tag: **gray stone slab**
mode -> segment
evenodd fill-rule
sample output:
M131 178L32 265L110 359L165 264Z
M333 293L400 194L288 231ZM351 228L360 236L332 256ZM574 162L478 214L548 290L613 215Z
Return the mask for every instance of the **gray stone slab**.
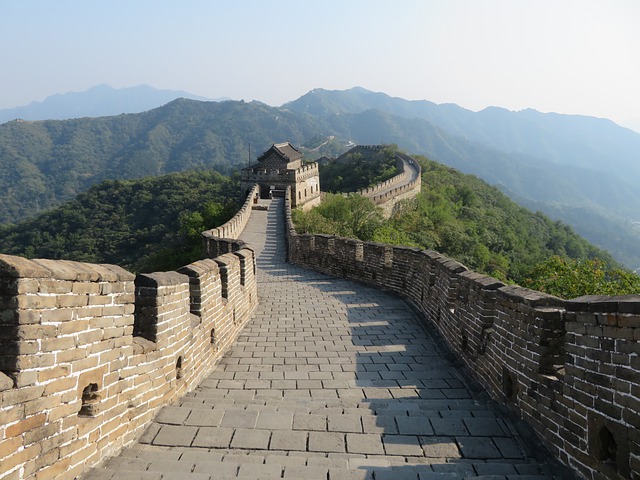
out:
M162 408L156 417L154 421L163 424L182 425L185 421L191 412L190 408L170 406L167 406Z
M162 425L160 430L153 440L152 445L178 446L190 446L199 429L196 427L168 425Z
M272 434L269 448L272 450L301 451L307 451L307 439L308 433L305 431L291 431L275 430Z
M162 474L157 472L137 472L122 470L120 470L115 472L111 479L112 480L161 480Z
M327 431L342 432L362 433L362 426L361 417L357 415L332 414L327 416Z
M148 471L161 472L169 472L190 473L193 469L195 463L184 461L173 460L165 459L159 459L151 462L147 469Z
M456 437L457 442L463 457L470 459L489 459L502 458L502 455L490 437Z
M412 435L390 435L386 434L382 436L382 438L384 444L384 448L387 455L416 456L424 456L423 450L420 444L418 436Z
M471 436L505 436L506 434L496 419L492 418L465 418L463 420Z
M525 454L523 450L523 446L517 441L511 437L495 437L492 439L495 444L504 458L515 459L521 459L525 458Z
M442 436L458 436L469 435L465 425L462 419L454 418L447 418L435 419L431 418L431 423L435 435Z
M345 437L343 433L333 432L319 432L311 431L309 433L308 450L314 452L345 452Z
M271 478L278 479L282 477L282 468L280 465L270 464L241 464L239 470L238 475L239 477L258 478Z
M135 470L145 471L150 462L148 460L136 458L115 457L108 459L105 463L105 468L112 470L126 470L137 471Z
M415 435L434 435L434 431L428 417L418 416L396 416L395 420L400 434Z
M365 469L350 470L342 469L329 468L329 480L373 480L373 471Z
M255 427L259 429L280 430L291 430L293 422L293 413L289 412L280 412L260 411Z
M246 449L267 449L269 444L271 433L269 430L260 430L239 428L235 430L231 443L231 448Z
M103 468L93 468L84 474L82 478L84 480L110 480L117 472L114 470Z
M366 434L348 433L346 435L347 449L348 453L375 455L381 455L385 454L381 436L378 434Z
M265 462L267 464L274 464L284 466L288 465L295 466L304 466L308 463L306 457L302 456L296 456L294 451L294 455L289 455L277 453L266 453ZM273 432L271 440L271 444L273 444L275 435L282 432ZM304 442L306 450L306 438ZM272 449L274 447L269 447Z
M220 409L203 410L193 409L188 417L183 423L189 426L202 426L215 427L219 426L225 411Z
M320 466L285 466L283 478L289 479L320 480L327 480L328 468Z
M462 456L457 443L454 438L448 437L436 437L438 436L430 437L420 436L419 439L425 457L434 458L453 458L451 459L461 458Z
M196 473L174 472L167 472L162 474L162 480L210 480L211 476L207 474L203 473ZM216 480L220 477L215 476Z
M258 411L234 410L226 410L220 424L221 427L240 428L254 428L255 426L258 415Z
M474 463L474 468L476 472L479 476L502 475L518 475L518 472L513 464L490 462L485 463Z
M215 479L228 477L232 478L236 476L239 469L239 464L234 462L208 462L204 461L195 464L194 473L200 473L207 474L214 477Z
M418 473L416 469L411 466L392 466L387 468L379 468L375 469L375 480L418 480Z
M325 431L327 430L327 416L323 415L314 414L294 413L293 422L293 430Z
M229 447L234 430L232 428L220 427L201 427L198 432L192 443L193 447L222 448L227 448Z

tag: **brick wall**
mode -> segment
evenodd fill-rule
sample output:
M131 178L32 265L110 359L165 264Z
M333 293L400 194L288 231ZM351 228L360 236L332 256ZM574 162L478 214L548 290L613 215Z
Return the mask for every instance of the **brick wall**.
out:
M252 210L253 200L258 196L260 191L259 187L256 183L251 189L243 205L233 218L219 227L202 232L203 240L203 248L205 257L210 258L215 258L221 255L239 250L246 247L245 243L237 239L244 229L250 217Z
M291 219L290 207L287 202L285 210L289 261L322 272L366 283L403 295L415 308L429 328L435 326L451 349L493 398L514 410L534 429L541 440L558 459L587 479L640 478L640 295L623 297L585 297L568 301L516 286L508 286L497 280L468 270L465 266L436 252L371 243L323 235L297 235Z
M116 266L45 260L30 260L0 254L0 479L72 479L139 437L161 407L197 385L231 344L257 304L254 258L251 250L241 249L236 252L197 262L174 272L162 272L135 276Z
M372 200L374 203L382 208L385 216L390 217L394 210L395 206L399 201L411 198L416 195L421 191L421 167L414 159L407 155L398 152L396 155L396 166L401 172L390 179L368 188L358 191L357 193ZM383 148L379 146L356 146L348 152L350 154L354 152L372 150L377 151Z

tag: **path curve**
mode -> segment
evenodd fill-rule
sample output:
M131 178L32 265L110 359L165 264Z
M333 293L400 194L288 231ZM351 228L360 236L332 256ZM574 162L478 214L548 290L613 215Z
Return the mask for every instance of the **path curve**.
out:
M260 307L220 364L198 387L175 404L164 408L137 444L85 475L85 479L204 480L239 478L249 479L402 480L481 478L496 480L546 480L554 478L547 463L536 460L512 421L495 410L467 384L464 376L445 358L435 340L425 333L407 305L399 298L368 287L316 273L285 263L283 201L275 198L268 211L255 210L241 238L255 249L257 256Z

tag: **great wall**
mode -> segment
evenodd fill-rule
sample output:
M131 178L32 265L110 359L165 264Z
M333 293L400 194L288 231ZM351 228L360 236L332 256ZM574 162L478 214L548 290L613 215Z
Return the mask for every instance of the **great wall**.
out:
M251 219L258 186L248 194L245 205L229 223L203 234L205 259L172 272L134 275L114 265L95 265L66 261L32 260L0 254L0 479L76 479L150 433L149 426L162 407L173 403L198 386L221 360L256 310L259 295L254 252L239 237ZM321 235L298 235L291 221L291 197L287 191L284 213L287 261L322 273L373 286L407 300L426 329L440 335L467 371L484 387L492 399L523 418L550 452L578 476L590 479L640 479L640 296L614 297L584 297L567 301L501 282L471 271L459 263L433 252ZM460 476L417 473L412 478L468 478ZM376 469L375 479L391 477ZM485 478L521 478L505 474ZM474 478L482 476L476 466Z

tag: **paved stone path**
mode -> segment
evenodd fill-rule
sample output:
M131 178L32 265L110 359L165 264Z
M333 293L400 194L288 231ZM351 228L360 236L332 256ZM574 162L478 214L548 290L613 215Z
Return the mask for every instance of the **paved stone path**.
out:
M554 478L547 464L536 461L510 419L502 416L470 388L456 368L446 360L434 339L427 335L401 299L361 285L311 272L285 263L282 200L276 198L268 211L255 211L242 238L257 250L260 307L233 347L209 377L176 404L164 408L138 444L85 475L85 479L208 480L239 478L247 479L398 480L454 479L465 478L542 480Z

